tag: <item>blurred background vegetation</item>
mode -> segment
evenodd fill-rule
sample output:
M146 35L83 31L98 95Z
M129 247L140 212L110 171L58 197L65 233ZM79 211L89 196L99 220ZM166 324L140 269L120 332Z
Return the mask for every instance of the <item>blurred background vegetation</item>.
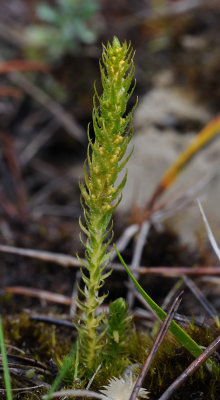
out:
M28 248L35 248L72 254L80 251L78 218L81 213L78 184L79 179L82 175L82 165L86 155L87 140L86 131L91 118L94 80L100 89L99 64L102 43L106 44L116 34L120 40L130 41L136 50L135 60L137 85L129 106L131 108L137 95L141 106L143 98L155 89L163 89L162 105L178 102L180 111L159 112L158 102L143 108L154 126L165 142L167 129L172 130L180 139L174 145L176 157L185 145L185 138L190 131L195 135L218 112L220 96L220 49L219 45L220 29L220 1L186 0L92 0L0 0L0 43L1 49L0 72L0 178L0 231L2 243ZM38 275L37 264L33 264L32 277L28 272L29 264L24 260L17 262L17 269L23 273L19 274L12 267L14 258L10 257L7 265L2 260L0 267L1 282L3 286L13 283L32 285L32 279ZM140 181L144 179L144 186L149 193L148 181L155 187L158 181L149 174L159 167L160 154L154 160L154 166L144 170L144 177L140 176ZM57 283L51 278L34 281L38 287L55 289ZM183 89L185 94L173 99L173 92L163 92L167 87ZM135 136L139 142L138 131L141 124L137 111L135 126ZM60 288L61 293L72 289L68 278ZM163 145L155 145L168 155L167 167L171 161L168 151L163 150ZM152 256L148 263L161 262ZM204 108L198 110L195 105L201 102ZM120 231L124 222L120 221L116 227ZM147 138L141 148L149 146ZM189 100L186 116L183 112ZM135 203L135 195L131 193L131 198ZM10 274L6 273L12 262ZM148 122L143 124L148 130ZM126 211L132 213L128 205ZM159 169L158 177L162 176ZM190 102L193 96L194 103Z

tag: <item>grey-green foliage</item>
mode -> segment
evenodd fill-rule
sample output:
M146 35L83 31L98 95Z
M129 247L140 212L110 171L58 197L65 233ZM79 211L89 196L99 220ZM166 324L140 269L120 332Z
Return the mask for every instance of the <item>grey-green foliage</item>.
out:
M79 50L82 43L91 44L95 42L96 38L96 31L92 20L98 10L98 4L96 0L56 0L54 8L46 3L39 4L36 8L36 14L40 21L40 23L27 28L25 32L25 38L30 46L44 53L45 57L52 59L58 59L67 54L74 54Z

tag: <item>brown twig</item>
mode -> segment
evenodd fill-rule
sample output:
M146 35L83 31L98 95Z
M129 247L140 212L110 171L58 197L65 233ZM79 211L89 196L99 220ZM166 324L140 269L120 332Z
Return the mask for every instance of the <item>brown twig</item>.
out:
M44 384L46 383L42 383L42 384L20 388L12 389L11 390L13 393L28 392L30 391L33 395L33 392L32 391L46 386L47 387L49 386ZM0 389L0 393L5 394L7 393L5 389Z
M43 322L52 325L62 326L67 327L73 329L75 329L75 325L72 322L55 318L50 317L41 315L31 315L30 318L30 320L39 322Z
M49 140L55 134L58 129L58 122L53 120L48 122L46 126L38 132L38 134L32 139L30 143L28 143L20 155L20 163L22 168L24 168L34 157L39 151Z
M33 71L48 72L50 68L49 67L49 66L43 63L35 61L21 60L12 60L10 61L0 61L0 74L4 74L16 71Z
M39 299L57 303L66 305L70 305L71 303L71 298L60 294L53 293L46 291L38 289L33 288L29 288L20 286L21 287L12 286L14 287L7 287L6 286L5 291L9 293L25 295L26 296L39 298Z
M27 257L37 259L48 262L54 262L65 267L70 266L77 267L81 267L81 264L79 260L75 257L70 256L63 254L58 254L50 252L30 249L19 248L11 246L0 245L0 252L13 254Z
M202 292L193 281L189 277L185 276L183 276L183 279L185 283L197 299L207 313L215 320L218 318L218 313L214 306L208 301Z
M175 283L171 288L163 300L163 302L161 308L164 310L168 307L175 295L180 289L183 284L183 280L182 278L175 282Z
M7 199L3 193L0 193L0 206L9 217L13 219L18 219L19 217L18 211L14 205L13 206L12 202Z
M220 275L220 267L207 266L205 267L195 267L197 268L189 267L180 267L176 266L172 267L159 266L157 267L141 267L140 266L139 273L144 275L147 274L155 274L172 277L181 277L184 275Z
M210 356L216 350L220 343L220 336L218 336L205 350L199 357L195 359L183 373L173 382L158 400L166 400L170 398L171 396L187 378L191 376Z
M165 319L162 324L154 343L152 348L143 366L140 374L136 382L132 392L129 400L135 400L137 396L142 384L145 377L148 371L162 342L164 338L165 334L166 334L173 319L174 315L178 308L183 294L183 291L179 293L179 294L175 299L169 310Z
M46 364L31 358L15 355L8 354L7 357L9 366L13 364L14 366L15 364L21 368L23 368L27 369L27 367L32 368L38 368L38 370L46 371L45 372L46 374L51 375L52 375L51 371L49 371L48 367ZM3 363L2 361L2 357L0 354L0 363L4 364Z
M2 141L3 146L3 150L13 181L14 187L16 192L18 212L23 216L27 216L28 211L27 210L27 206L26 195L23 183L21 171L19 163L17 158L15 149L13 141L9 133L4 131L0 133L0 137Z
M0 97L13 97L17 99L18 99L22 98L23 94L23 92L19 89L12 87L6 86L2 86L1 84L0 89Z
M63 109L61 105L57 103L57 102L41 89L35 85L27 78L23 74L18 72L14 72L9 75L10 80L21 88L38 102L50 111L50 112L56 119L66 130L70 135L83 144L85 144L86 138L85 133L79 124L75 120L73 116L69 114Z
M63 254L37 250L20 248L11 246L4 245L0 245L0 252L5 253L37 259L48 262L52 262L65 267L83 267L78 259L78 258ZM140 274L141 275L150 274L155 275L159 275L173 277L179 277L185 275L220 275L220 267L209 266L203 267L196 267L196 268L184 266L186 267L183 267L176 266L172 267L161 266L155 267L147 267L141 266L137 269ZM106 267L106 268L110 269L114 268L115 271L125 271L123 266L117 263L113 263ZM128 265L132 273L134 269Z

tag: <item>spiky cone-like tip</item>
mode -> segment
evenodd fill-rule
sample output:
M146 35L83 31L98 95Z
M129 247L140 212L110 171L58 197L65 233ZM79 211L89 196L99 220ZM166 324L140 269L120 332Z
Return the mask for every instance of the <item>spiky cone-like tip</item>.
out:
M82 241L85 248L85 254L86 262L84 263L87 273L82 275L85 287L79 290L84 299L76 301L81 312L77 326L79 337L81 358L84 362L87 370L93 371L96 354L102 344L102 337L96 332L103 320L103 315L96 316L96 311L107 295L100 296L99 292L110 272L104 272L106 266L109 262L110 253L108 251L108 246L112 239L112 225L109 226L113 212L121 198L121 192L126 182L126 173L119 186L115 185L119 173L124 167L130 156L124 157L132 135L132 117L133 109L130 113L126 113L128 101L134 89L132 83L134 72L133 57L134 53L130 46L125 41L122 45L115 36L111 45L109 42L105 48L103 44L103 52L100 64L101 79L104 93L100 96L95 88L93 115L92 115L95 138L94 143L90 138L88 129L88 135L89 143L86 162L84 166L84 183L79 183L83 200L84 217L85 223L80 222L80 226L86 237L86 242Z

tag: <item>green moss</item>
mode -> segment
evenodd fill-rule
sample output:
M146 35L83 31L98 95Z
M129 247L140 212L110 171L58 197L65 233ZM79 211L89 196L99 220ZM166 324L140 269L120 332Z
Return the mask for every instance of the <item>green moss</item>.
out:
M41 361L48 362L51 357L57 364L60 369L62 362L64 358L70 351L74 342L73 333L65 328L56 327L41 323L30 321L29 316L24 313L19 315L4 318L4 328L6 343L16 346L25 352L25 356L31 357ZM152 393L150 396L151 400L156 400L167 388L194 359L175 339L172 334L168 333L157 354L150 370L145 379L143 386ZM110 377L122 375L125 369L130 365L138 374L146 358L153 343L153 338L149 337L149 332L141 330L137 331L133 322L130 320L126 339L121 349L121 353L119 357L112 357L111 361L105 362L105 357L97 359L97 366L102 363L101 368L97 374L92 386L93 390L98 390L104 385L106 385ZM202 367L187 380L186 384L181 386L177 392L171 398L171 400L193 400L197 399L202 400L218 400L220 395L220 383L218 379L211 375L205 367ZM188 326L185 330L202 346L208 346L218 333L217 328L214 332L210 329L194 326ZM74 379L74 365L72 365L64 380L64 388L84 388L88 382L84 379ZM22 399L27 400L34 398L32 393L24 394ZM42 389L38 394L40 395L44 393L46 389ZM14 389L18 383L13 381ZM214 355L214 362L218 362Z
M172 334L168 333L157 354L142 386L149 390L151 400L156 400L167 388L189 365L194 359L186 349L178 343ZM130 335L127 341L127 350L129 354L124 365L120 364L120 360L104 365L99 372L96 377L93 384L93 388L97 390L102 386L107 384L109 377L122 375L125 369L130 365L134 372L139 374L142 366L146 358L153 343L153 339L149 337L149 333L133 329L132 335ZM197 399L205 400L209 399L218 400L220 395L220 383L218 378L211 375L203 365L187 380L171 398L171 400L193 400ZM208 346L213 339L213 334L210 330L196 327L192 333L192 327L189 326L187 330L189 334L194 333L197 340L200 345Z
M69 352L72 347L74 338L72 332L64 328L58 327L35 321L31 321L28 314L23 313L15 316L4 317L4 328L6 343L15 346L25 352L25 355L46 362L51 358L55 361Z

